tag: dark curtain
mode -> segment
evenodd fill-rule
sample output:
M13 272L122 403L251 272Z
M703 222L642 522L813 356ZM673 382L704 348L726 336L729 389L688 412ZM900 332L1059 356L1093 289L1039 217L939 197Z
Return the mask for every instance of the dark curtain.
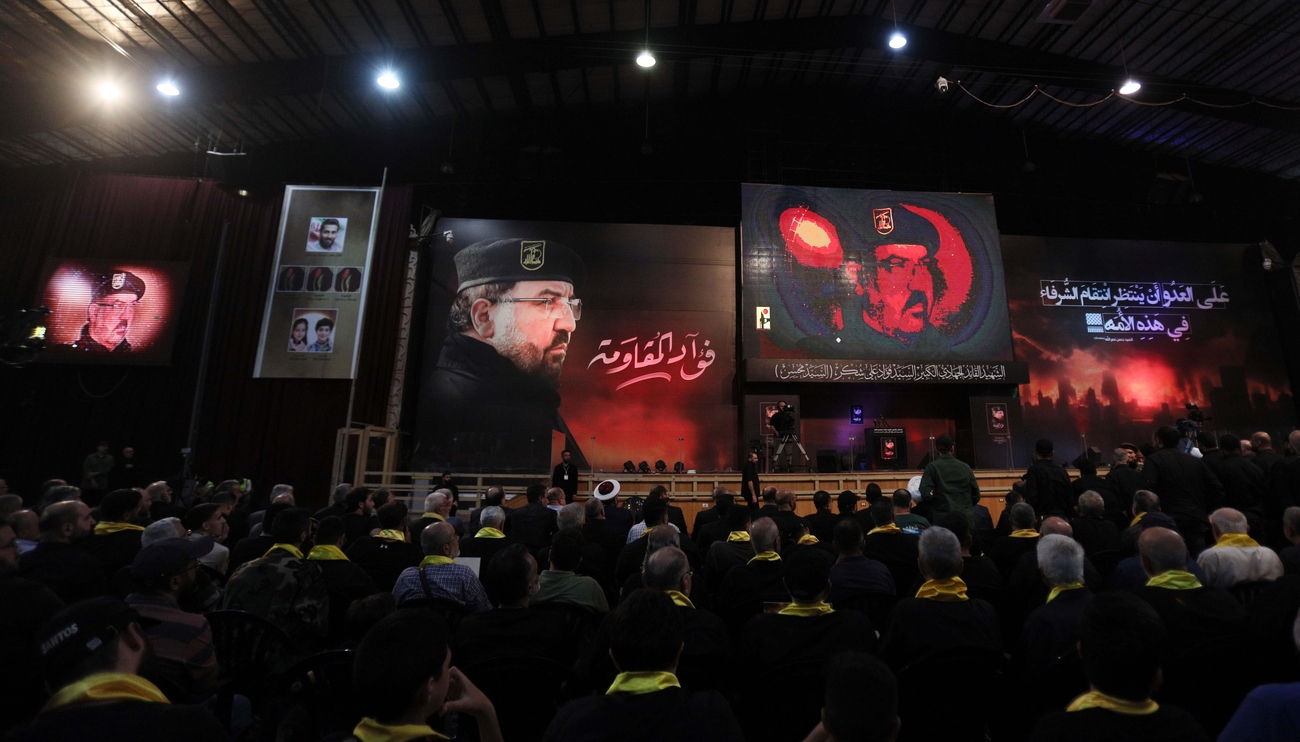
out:
M263 494L275 483L290 483L311 502L325 501L337 429L344 425L350 387L349 380L252 379L252 375L283 196L241 197L213 181L92 174L48 191L0 203L0 310L36 305L42 264L47 256L188 261L192 264L170 367L43 365L0 367L0 474L18 494L32 495L41 481L56 477L79 483L81 462L100 438L108 440L116 457L124 445L135 447L145 478L175 478L180 472L198 376L204 325L213 289L219 294L196 452L196 472L205 479L250 478ZM410 187L386 188L369 280L353 421L383 424L399 318L409 230ZM227 258L218 286L213 284L221 226L228 220Z

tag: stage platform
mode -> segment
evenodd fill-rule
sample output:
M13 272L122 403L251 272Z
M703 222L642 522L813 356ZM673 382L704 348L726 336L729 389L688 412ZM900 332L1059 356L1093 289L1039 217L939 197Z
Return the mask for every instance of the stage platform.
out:
M740 492L741 472L714 472L691 474L648 474L597 471L580 474L578 492L580 502L588 498L596 484L607 479L617 479L621 485L621 496L645 496L655 485L663 485L670 491L675 505L681 508L689 524L693 524L695 515L711 505L712 490L721 485L734 493ZM760 474L761 485L793 490L797 498L796 512L804 516L816 512L811 499L817 490L826 490L834 496L847 489L862 495L869 484L874 482L888 495L895 489L906 487L909 479L922 473L914 470L861 472ZM523 494L528 486L540 481L549 484L549 474L499 474L453 473L461 498L462 507L474 507L474 502L490 486L503 486L508 495L505 507L517 507L524 503ZM423 511L423 497L437 488L436 474L425 472L367 472L362 473L357 483L370 487L388 487L415 512ZM995 523L1005 507L1005 495L1022 474L1023 470L976 470L975 474L982 493L981 504L988 508Z

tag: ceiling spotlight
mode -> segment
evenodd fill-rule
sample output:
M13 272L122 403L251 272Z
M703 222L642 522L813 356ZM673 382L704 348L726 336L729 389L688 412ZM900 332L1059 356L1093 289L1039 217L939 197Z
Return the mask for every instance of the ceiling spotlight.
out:
M164 81L156 86L156 89L161 93L167 96L178 96L180 92L176 85L170 81Z
M117 99L120 95L120 91L116 85L111 82L103 82L98 87L98 93L103 100L109 101Z
M889 39L888 44L891 49L901 49L907 45L907 39L901 32L895 31Z
M1131 78L1123 83L1118 92L1123 95L1131 95L1137 92L1142 88L1141 83Z
M237 189L237 195L241 197L249 197L249 191L245 189Z
M648 50L645 50L638 55L636 59L636 63L643 68L648 68L653 67L656 63L656 59L652 53Z
M393 72L387 71L381 74L377 79L377 84L382 87L391 90L396 89L400 86L400 82Z

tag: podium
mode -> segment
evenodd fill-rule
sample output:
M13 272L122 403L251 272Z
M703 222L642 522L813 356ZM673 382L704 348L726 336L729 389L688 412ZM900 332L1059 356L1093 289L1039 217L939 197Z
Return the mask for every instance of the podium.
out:
M866 439L869 443L871 460L873 470L901 470L907 467L906 442L906 432L904 428L892 427L870 428L866 430Z

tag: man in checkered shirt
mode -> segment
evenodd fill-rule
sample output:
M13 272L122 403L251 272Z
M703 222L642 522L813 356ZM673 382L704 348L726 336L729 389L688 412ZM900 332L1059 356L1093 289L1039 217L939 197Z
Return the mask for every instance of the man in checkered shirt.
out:
M454 559L459 555L459 540L452 525L437 521L423 530L420 538L422 550L426 556L419 566L408 568L401 573L393 589L393 595L399 605L409 600L432 599L449 601L460 605L471 611L490 611L492 606L479 579L469 567L454 563Z

